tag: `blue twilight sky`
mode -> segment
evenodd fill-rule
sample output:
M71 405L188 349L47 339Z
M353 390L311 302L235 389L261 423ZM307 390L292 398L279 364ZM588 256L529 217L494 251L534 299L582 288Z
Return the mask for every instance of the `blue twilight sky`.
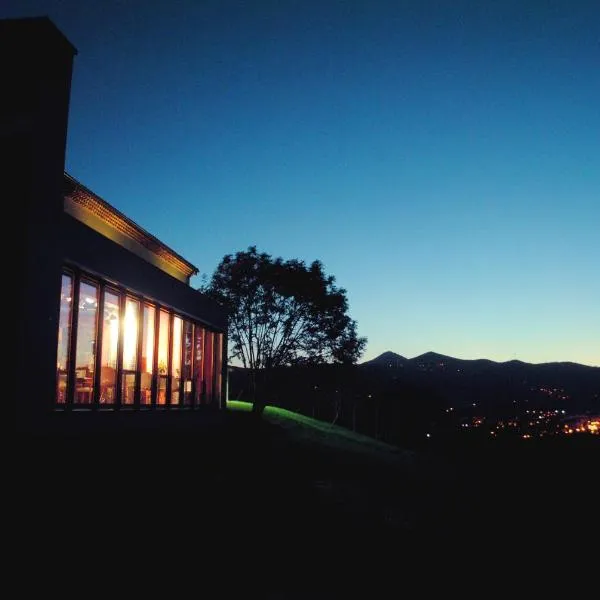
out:
M210 275L223 255L255 245L262 251L285 258L320 259L348 293L351 316L357 320L360 334L369 337L366 360L388 349L410 357L432 350L457 357L538 362L568 360L600 366L600 3L596 0L405 0L139 1L3 1L0 16L48 15L79 50L74 69L67 154L67 171Z

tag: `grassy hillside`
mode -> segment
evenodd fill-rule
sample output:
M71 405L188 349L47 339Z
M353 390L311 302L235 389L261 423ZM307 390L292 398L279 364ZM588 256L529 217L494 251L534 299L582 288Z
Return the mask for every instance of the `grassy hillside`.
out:
M344 451L364 453L370 453L384 460L391 458L402 458L409 460L415 455L410 452L403 452L393 446L342 427L281 408L273 406L267 406L264 411L264 418L269 422L285 430L291 439L325 445ZM250 412L252 408L252 403L229 400L226 407L230 410L244 412Z

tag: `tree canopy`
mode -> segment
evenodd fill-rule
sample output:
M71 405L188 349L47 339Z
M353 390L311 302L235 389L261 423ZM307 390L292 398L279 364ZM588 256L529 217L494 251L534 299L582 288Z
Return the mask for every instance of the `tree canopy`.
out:
M258 252L254 245L245 250L224 257L203 290L229 310L229 338L230 358L239 360L243 366L252 370L267 369L304 363L355 363L364 351L367 339L357 336L356 322L348 316L348 303L345 289L336 287L334 276L325 275L321 261L315 261L308 265L297 259L286 260Z

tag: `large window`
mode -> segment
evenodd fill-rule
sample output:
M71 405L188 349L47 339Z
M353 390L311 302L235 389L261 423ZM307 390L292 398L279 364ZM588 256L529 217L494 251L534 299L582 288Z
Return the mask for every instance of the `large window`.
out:
M155 322L155 310L153 306L145 304L143 311L143 318L142 341L140 397L140 404L146 406L151 405L152 401L152 384L154 368L154 344L155 338L154 334Z
M170 316L168 312L160 310L158 346L158 374L159 378L158 385L158 389L157 404L164 405L167 403L167 385L168 367L169 345L169 324Z
M182 369L183 387L183 404L186 406L191 406L193 402L193 375L192 371L193 357L193 336L194 324L188 321L184 321L183 330L184 328L183 339L183 365Z
M205 331L204 350L204 398L204 402L207 404L211 404L213 397L214 363L214 334L210 331Z
M125 313L123 323L123 347L122 380L121 403L125 405L134 405L137 366L138 348L139 302L127 296L125 306Z
M182 350L182 330L183 322L181 318L174 315L173 322L172 351L171 362L171 405L177 405L180 401L181 366Z
M93 403L96 347L97 315L98 309L98 285L83 281L80 283L77 328L75 375L75 396L74 403L79 404L89 404Z
M203 369L204 339L204 329L197 325L194 329L194 351L193 384L195 400L194 404L199 405L204 403L204 373Z
M69 350L71 326L71 320L73 293L73 278L67 274L63 274L61 288L60 309L58 335L57 364L57 392L56 401L60 404L65 404L67 396L67 387L69 363Z
M111 405L115 403L116 399L117 367L118 346L120 323L119 315L120 305L120 298L118 294L106 288L104 294L104 304L102 324L102 341L100 391L100 404L106 404Z
M94 406L107 408L160 406L177 408L181 406L192 407L212 403L221 396L221 359L223 336L166 309L124 290L119 291L114 284L105 283L74 271L63 274L61 284L60 313L58 327L56 401L58 406Z
M214 333L214 343L215 349L214 354L215 358L214 363L214 381L215 379L214 398L218 401L220 401L222 393L222 363L223 341L223 335L219 333Z

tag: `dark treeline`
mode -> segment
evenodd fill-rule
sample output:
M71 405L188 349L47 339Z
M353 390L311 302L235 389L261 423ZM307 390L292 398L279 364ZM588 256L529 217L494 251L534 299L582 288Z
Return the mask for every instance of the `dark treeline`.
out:
M413 444L423 439L431 425L440 426L445 419L444 402L433 390L418 388L403 382L393 382L373 377L369 371L353 365L320 365L274 368L265 378L266 372L259 372L257 379L257 394L261 394L267 405L277 406L347 428L393 444ZM249 372L239 368L230 368L229 379L229 399L252 402L252 386Z

